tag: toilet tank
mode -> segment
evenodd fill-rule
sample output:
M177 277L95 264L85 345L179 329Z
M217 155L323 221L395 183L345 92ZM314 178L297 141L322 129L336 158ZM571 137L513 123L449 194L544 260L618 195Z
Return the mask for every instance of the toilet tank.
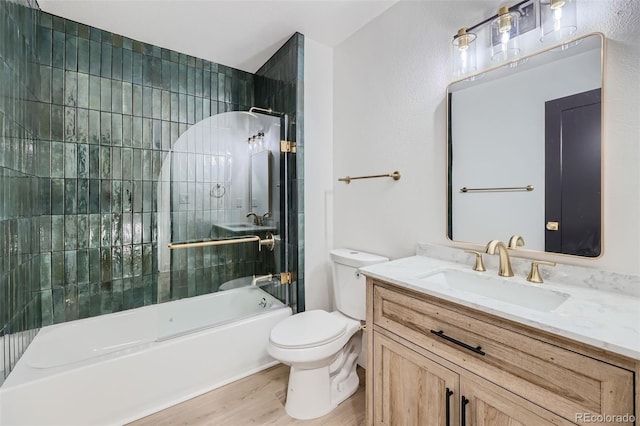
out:
M358 268L388 261L389 259L385 257L350 249L342 249L330 250L333 269L333 286L336 305L337 310L352 318L360 320L365 320L366 316L366 278L358 272Z

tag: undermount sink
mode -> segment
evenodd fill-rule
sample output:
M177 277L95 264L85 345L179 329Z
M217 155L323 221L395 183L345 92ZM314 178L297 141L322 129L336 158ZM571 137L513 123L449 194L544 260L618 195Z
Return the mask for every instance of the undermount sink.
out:
M454 269L445 269L419 278L422 281L487 297L493 299L531 309L546 312L554 310L569 298L568 294L537 286L522 284L506 278L462 271Z

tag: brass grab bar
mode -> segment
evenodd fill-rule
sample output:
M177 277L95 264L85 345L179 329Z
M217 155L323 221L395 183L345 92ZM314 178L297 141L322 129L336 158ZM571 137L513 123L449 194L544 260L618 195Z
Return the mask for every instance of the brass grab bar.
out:
M459 190L463 193L474 192L493 192L516 191L527 191L529 192L534 190L533 185L528 185L523 187L498 187L476 188L470 188L464 187Z
M399 180L401 176L399 171L395 171L393 172L388 174L374 175L365 176L353 177L347 176L343 178L339 178L338 181L343 181L349 184L351 180L366 179L375 178L390 177L397 181L398 180Z
M271 251L273 251L275 246L275 238L273 234L269 232L266 233L266 238L262 239L258 236L248 236L239 238L223 240L217 240L186 243L170 243L167 245L169 249L177 249L201 247L227 245L257 241L258 245L260 251L264 245Z

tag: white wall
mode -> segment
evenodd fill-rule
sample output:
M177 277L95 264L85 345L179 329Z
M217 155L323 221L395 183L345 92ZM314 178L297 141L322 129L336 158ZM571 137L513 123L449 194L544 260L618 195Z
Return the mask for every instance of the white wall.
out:
M475 2L451 1L401 1L334 49L334 176L386 173L397 169L403 174L398 183L388 179L358 181L348 184L334 182L334 245L351 247L396 258L412 255L418 242L452 245L445 238L446 223L445 194L446 179L445 160L445 88L451 80L450 40L459 27L475 23L494 13L500 3L492 1ZM607 38L604 93L604 256L596 260L533 253L535 257L629 273L640 273L640 151L639 98L640 52L636 41L640 38L640 2L623 0L597 1L581 0L578 4L579 35L600 30Z
M304 183L305 283L305 297L306 309L333 310L333 296L331 282L331 266L328 252L333 246L332 206L333 196L332 140L333 124L333 54L332 49L305 37L304 56L304 99L304 147L298 158L303 157L305 178Z

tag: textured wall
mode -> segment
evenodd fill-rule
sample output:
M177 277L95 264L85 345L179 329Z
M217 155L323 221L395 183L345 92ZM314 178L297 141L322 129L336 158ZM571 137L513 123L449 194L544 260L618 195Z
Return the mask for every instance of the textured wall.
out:
M35 159L35 143L34 136L35 118L33 101L36 95L32 89L38 81L37 68L35 64L35 32L38 15L27 1L15 2L2 1L0 5L0 384L4 380L35 335L40 325L39 284L39 244L37 226L39 221L37 165Z
M432 1L426 2L401 1L335 49L334 60L334 176L381 173L399 170L403 175L399 182L375 180L334 186L335 245L353 247L397 258L414 254L416 242L451 244L446 240L445 89L451 79L450 39L458 28L481 20L495 12L499 2ZM637 166L640 162L640 127L638 123L640 90L640 52L634 40L640 39L640 3L634 0L579 1L579 34L602 30L607 38L604 92L604 256L596 261L564 257L558 261L630 273L640 273L640 173ZM541 256L553 260L552 255Z

